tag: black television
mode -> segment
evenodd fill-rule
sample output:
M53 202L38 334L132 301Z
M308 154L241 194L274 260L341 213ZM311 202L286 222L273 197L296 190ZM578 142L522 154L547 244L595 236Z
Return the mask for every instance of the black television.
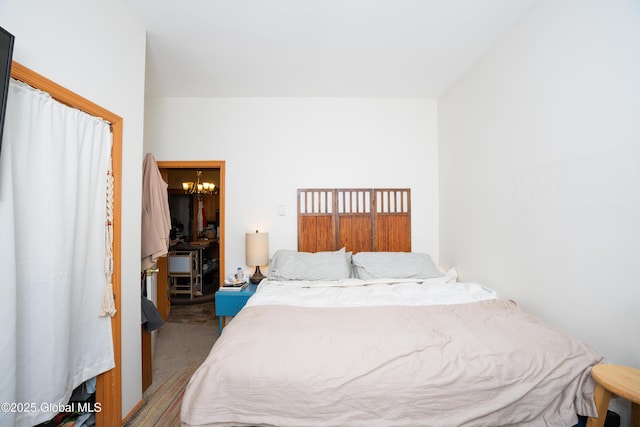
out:
M14 41L15 37L3 28L0 26L0 152L2 145L2 138L6 109L9 86Z

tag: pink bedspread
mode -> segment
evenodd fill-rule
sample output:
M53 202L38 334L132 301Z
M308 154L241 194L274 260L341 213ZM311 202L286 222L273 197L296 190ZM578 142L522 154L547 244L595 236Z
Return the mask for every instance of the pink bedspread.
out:
M307 308L288 306L265 306L245 307L225 329L206 360L190 380L183 399L181 417L185 426L316 426L320 427L373 426L573 426L577 421L576 414L593 415L591 367L605 360L586 345L522 312L514 302L499 300L443 306L331 308Z

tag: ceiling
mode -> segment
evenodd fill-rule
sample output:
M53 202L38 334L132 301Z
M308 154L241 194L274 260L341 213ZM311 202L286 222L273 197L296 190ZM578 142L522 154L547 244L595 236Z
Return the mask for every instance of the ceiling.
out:
M147 30L146 97L361 97L384 98L436 98L498 42L503 35L529 12L540 0L125 0L124 4Z

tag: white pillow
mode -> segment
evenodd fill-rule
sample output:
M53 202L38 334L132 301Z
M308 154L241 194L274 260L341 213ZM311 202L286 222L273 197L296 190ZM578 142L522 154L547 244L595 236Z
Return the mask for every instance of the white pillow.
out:
M328 281L339 280L351 277L351 252L345 252L344 248L338 251L312 253L281 249L276 252L271 261L269 271L269 279L276 280L302 280L315 281L319 280Z
M369 279L386 278L399 279L426 279L444 276L443 275L428 254L404 252L360 252L352 256L353 269L355 277L366 280Z

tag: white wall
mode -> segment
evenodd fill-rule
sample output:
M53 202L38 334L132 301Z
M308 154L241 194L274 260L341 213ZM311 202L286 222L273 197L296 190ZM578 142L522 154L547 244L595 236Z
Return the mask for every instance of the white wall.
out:
M122 195L122 293L121 297L122 343L123 415L129 412L141 399L140 290L140 256L141 178L144 95L145 32L143 27L129 18L129 14L121 3L107 0L62 0L53 2L45 0L2 0L0 4L0 26L15 35L14 60L124 118L123 145L123 181L134 185L124 185Z
M439 103L441 261L457 266L463 279L481 281L497 289L503 296L517 300L528 311L591 344L613 363L640 367L640 283L636 269L640 248L640 1L609 0L545 0L481 62L443 95Z
M231 274L238 265L249 271L244 262L244 233L257 229L269 231L271 256L279 248L297 249L296 192L298 188L408 187L412 188L412 226L414 251L429 252L438 260L438 171L436 102L432 100L306 98L149 98L146 103L145 120L145 151L152 152L157 160L225 160L227 169L226 182L226 273ZM278 216L279 205L285 206L286 216Z

